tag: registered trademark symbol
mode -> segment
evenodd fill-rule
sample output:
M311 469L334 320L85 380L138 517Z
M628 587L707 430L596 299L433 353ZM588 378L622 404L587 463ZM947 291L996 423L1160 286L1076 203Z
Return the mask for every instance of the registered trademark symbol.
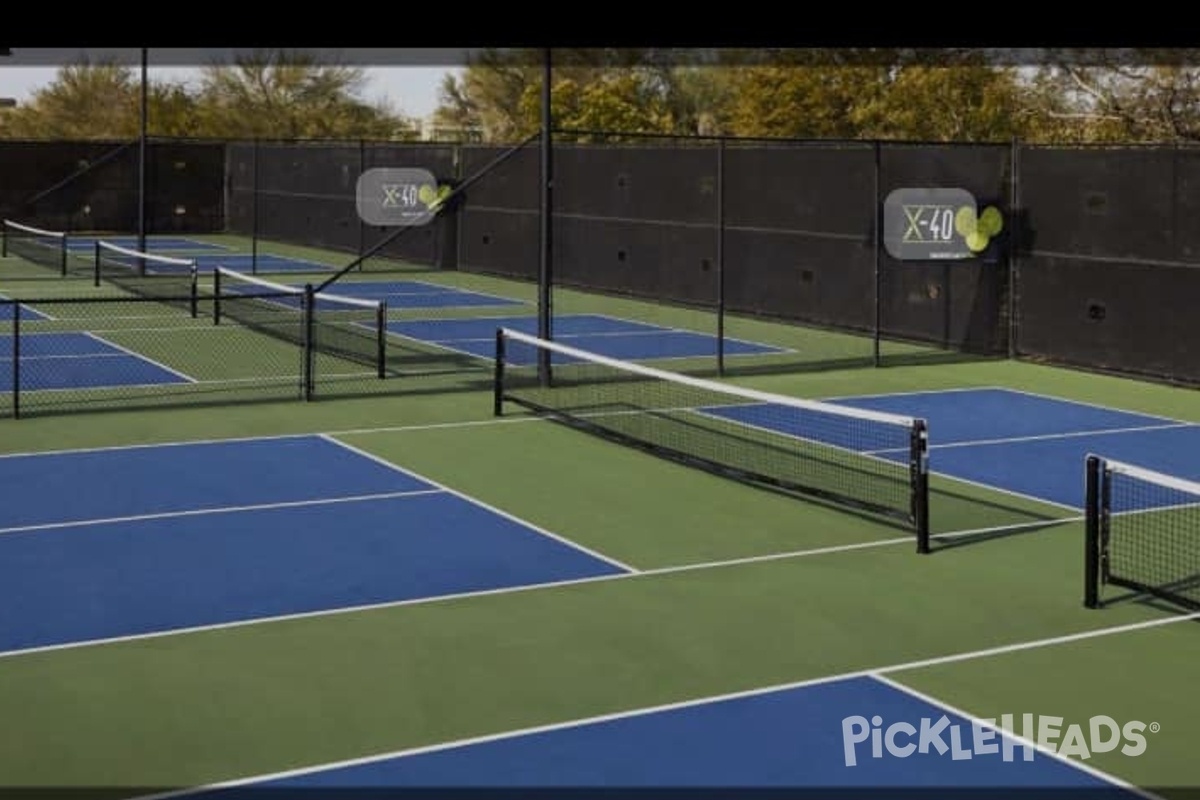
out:
M1161 728L1160 724L1157 722L1153 722L1148 725L1150 733L1158 733Z

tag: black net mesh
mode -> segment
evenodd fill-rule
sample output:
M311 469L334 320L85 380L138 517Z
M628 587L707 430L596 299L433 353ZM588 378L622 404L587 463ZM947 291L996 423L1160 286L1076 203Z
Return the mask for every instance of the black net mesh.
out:
M872 413L753 391L730 385L622 362L513 331L497 335L497 397L626 444L728 476L819 497L917 525L923 502L923 423L918 420ZM550 380L545 380L545 362L550 362Z
M1200 485L1117 462L1104 462L1101 486L1101 575L1104 582L1145 592L1194 608L1200 608L1200 512Z

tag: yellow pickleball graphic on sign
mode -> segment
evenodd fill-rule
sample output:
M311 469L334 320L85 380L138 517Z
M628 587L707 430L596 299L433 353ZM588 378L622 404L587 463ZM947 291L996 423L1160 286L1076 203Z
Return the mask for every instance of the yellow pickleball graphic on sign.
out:
M963 238L968 248L975 254L985 250L993 237L1001 231L1003 226L1003 217L999 210L993 206L989 206L977 215L974 206L963 206L955 213L955 229Z
M959 188L933 187L898 188L889 193L884 203L883 244L889 255L903 261L955 260L975 258L985 252L1004 226L1003 215L999 208L991 206L982 207L969 191Z

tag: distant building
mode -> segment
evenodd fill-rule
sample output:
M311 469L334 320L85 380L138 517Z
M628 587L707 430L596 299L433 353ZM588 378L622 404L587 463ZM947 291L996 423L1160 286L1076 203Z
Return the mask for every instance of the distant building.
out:
M482 128L471 126L467 127L439 124L432 114L421 120L421 139L425 141L458 142L479 142L483 140L483 132Z

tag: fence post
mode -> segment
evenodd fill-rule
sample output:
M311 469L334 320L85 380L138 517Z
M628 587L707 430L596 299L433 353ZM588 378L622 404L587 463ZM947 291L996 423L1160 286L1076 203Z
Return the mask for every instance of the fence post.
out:
M726 290L725 269L725 183L724 179L725 161L725 137L718 137L715 192L717 201L716 224L717 322L717 363L719 376L725 376L725 309L726 303L725 294Z

